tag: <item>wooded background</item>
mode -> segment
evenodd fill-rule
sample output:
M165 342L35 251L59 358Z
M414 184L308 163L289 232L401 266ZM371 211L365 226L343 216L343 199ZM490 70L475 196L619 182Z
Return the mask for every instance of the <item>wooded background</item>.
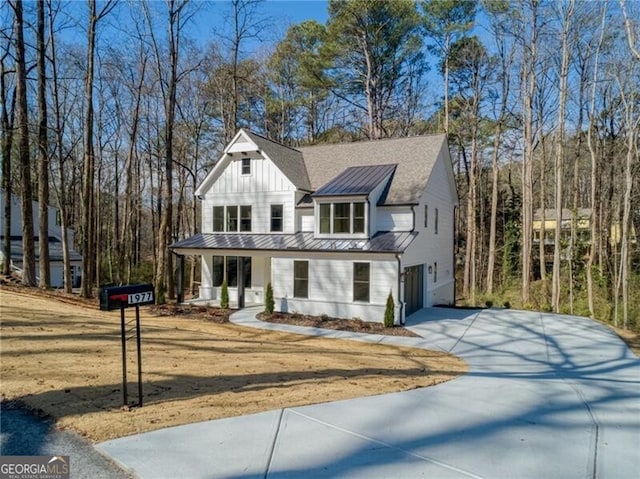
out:
M291 25L275 43L264 40L276 37L283 26L265 14L263 1L201 2L184 0L75 2L7 0L0 7L2 186L5 195L20 195L23 207L24 284L49 286L46 260L36 272L31 199L59 207L62 228L74 228L83 260L82 295L91 296L99 284L153 281L161 299L174 297L175 264L167 246L198 231L199 206L193 192L240 126L291 146L447 132L461 200L457 222L458 297L462 303L502 305L588 315L628 328L640 325L640 247L635 233L640 232L640 4L628 1L579 1L331 0L325 25L313 20ZM557 221L551 234L552 258L534 235L534 213L560 218L563 208L571 212L569 236ZM193 19L212 8L224 17L224 27L211 32L210 41L203 47L194 40ZM578 211L589 210L588 234L578 231ZM190 287L195 290L198 264L195 258L190 262ZM40 215L40 239L48 238L45 213ZM39 242L40 258L47 258L47 240Z

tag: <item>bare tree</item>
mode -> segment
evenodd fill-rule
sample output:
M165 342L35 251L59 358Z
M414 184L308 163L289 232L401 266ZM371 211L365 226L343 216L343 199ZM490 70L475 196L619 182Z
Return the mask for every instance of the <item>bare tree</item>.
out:
M589 250L589 254L586 266L587 290L589 311L592 318L596 317L594 302L594 288L593 267L596 257L599 219L597 214L598 194L597 180L599 176L597 155L595 143L596 101L597 83L598 83L600 51L604 40L607 12L607 5L605 2L602 8L600 30L599 38L594 55L589 112L589 125L587 135L587 141L591 162L590 202L591 206L590 223L590 228L591 244Z
M19 138L18 147L21 187L22 242L23 254L23 262L22 283L31 287L36 285L34 230L32 202L33 200L31 178L31 168L29 146L29 136L27 90L27 75L25 55L23 8L21 0L9 2L14 12L14 18L16 74L17 123Z
M93 92L94 84L95 54L96 31L99 21L109 14L116 6L115 0L107 0L98 13L95 0L88 0L89 12L89 23L87 33L87 64L85 78L85 87L84 148L82 200L82 265L83 271L81 287L81 293L83 297L91 297L97 269L95 248L96 242L95 189L95 160L93 139L94 113Z
M560 283L562 240L562 225L564 164L565 150L565 129L569 65L569 55L570 51L569 38L575 1L570 0L564 13L562 23L562 42L561 65L559 77L559 90L558 131L556 143L555 168L555 201L556 215L553 272L552 289L552 302L555 313L560 311Z
M46 92L46 56L45 33L45 2L40 0L37 4L37 60L38 82L37 92L38 102L38 191L39 213L39 287L48 288L51 284L49 242L49 226L48 215L49 193L49 168L48 123Z
M185 8L189 0L167 0L168 16L168 72L164 71L162 67L164 63L158 43L153 32L150 11L145 3L145 14L149 23L154 52L156 57L156 63L164 104L165 121L164 136L164 175L162 187L162 206L157 241L157 254L154 278L157 300L162 303L166 296L173 298L175 294L174 289L173 258L167 251L172 239L173 213L173 182L174 154L173 150L174 138L174 128L176 116L176 95L178 82L185 73L178 73L181 38L185 24L189 21L194 13L187 13Z
M3 263L3 274L7 275L11 274L11 241L12 193L11 160L16 102L16 89L10 87L11 83L9 79L14 72L7 67L12 39L10 35L3 35L3 49L0 59L0 90L2 149L2 185L4 197L4 220L3 229L4 233L3 240L3 255L5 259Z
M493 144L491 174L491 198L490 229L487 270L487 294L492 295L494 288L494 283L496 256L497 223L499 186L499 170L498 159L500 155L500 149L502 142L502 135L507 120L511 83L511 72L513 65L515 50L515 44L507 39L505 24L513 12L500 3L487 1L485 6L492 15L491 27L495 40L497 52L497 60L499 67L499 71L496 76L499 84L499 105L498 110L495 114L496 119L493 134Z
M522 300L525 305L529 302L530 293L532 248L533 226L533 161L535 145L534 140L534 104L536 88L536 64L538 56L538 39L539 33L538 0L523 1L520 2L523 9L528 2L529 23L528 28L528 36L524 33L522 43L521 99L522 103L524 128L524 149L522 163L522 249L521 253L522 271Z

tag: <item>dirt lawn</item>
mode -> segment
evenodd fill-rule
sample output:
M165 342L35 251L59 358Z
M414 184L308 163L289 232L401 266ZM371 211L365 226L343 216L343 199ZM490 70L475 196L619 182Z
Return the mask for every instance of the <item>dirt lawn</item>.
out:
M60 427L73 429L96 442L159 428L268 410L430 386L453 378L467 370L462 360L444 353L264 331L177 317L154 317L141 308L144 407L122 408L122 373L119 311L104 312L31 293L0 288L0 335L1 391L3 400L17 400L56 419ZM130 401L137 401L135 341L129 341L128 388ZM127 320L134 319L134 310L127 310Z

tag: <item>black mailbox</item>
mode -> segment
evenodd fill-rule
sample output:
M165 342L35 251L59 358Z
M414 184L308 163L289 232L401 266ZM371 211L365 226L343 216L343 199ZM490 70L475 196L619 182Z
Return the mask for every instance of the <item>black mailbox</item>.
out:
M103 287L99 289L100 306L100 310L112 310L137 306L147 305L155 303L154 289L151 284L139 284L132 285L109 287Z

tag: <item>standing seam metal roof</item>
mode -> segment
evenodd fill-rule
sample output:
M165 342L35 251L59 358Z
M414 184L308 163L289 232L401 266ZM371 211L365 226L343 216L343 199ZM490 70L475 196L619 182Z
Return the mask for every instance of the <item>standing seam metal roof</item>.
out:
M377 165L349 167L337 176L333 178L330 182L319 188L312 196L330 196L353 195L367 195L373 191L382 181L389 178L395 170L397 165Z
M303 233L284 234L198 234L172 244L169 249L179 250L184 249L245 250L296 251L388 253L403 253L417 235L417 232L380 232L370 239L326 239L316 238L312 232Z

